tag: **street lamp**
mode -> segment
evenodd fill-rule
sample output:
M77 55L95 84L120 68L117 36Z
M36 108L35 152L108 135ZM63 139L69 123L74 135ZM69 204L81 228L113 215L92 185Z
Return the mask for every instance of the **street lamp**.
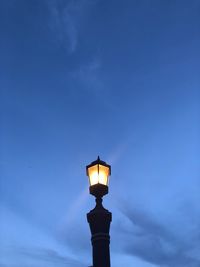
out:
M93 267L110 267L110 247L109 249L110 240L109 231L112 218L112 214L102 206L102 197L108 193L108 189L109 177L111 173L111 166L109 165L98 157L96 161L94 161L86 167L86 172L89 179L89 183L90 185L89 190L92 195L96 197L96 205L94 209L90 211L87 215L87 219L90 226L91 233L92 237L91 238L93 253Z
M108 187L109 177L111 174L111 166L107 164L98 157L96 161L93 161L90 165L86 166L86 171L88 178L89 176L90 190L90 194L91 194L97 197L102 197L106 194L108 193Z

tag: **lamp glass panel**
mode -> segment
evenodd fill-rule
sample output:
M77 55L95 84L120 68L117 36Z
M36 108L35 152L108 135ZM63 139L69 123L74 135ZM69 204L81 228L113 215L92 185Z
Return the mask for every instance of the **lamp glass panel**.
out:
M98 165L95 165L93 166L89 168L88 167L88 172L90 184L91 186L97 184L99 179L98 180L99 176L98 178L99 174L98 176Z
M109 168L105 166L101 165L99 165L99 183L104 185L108 185L108 184Z

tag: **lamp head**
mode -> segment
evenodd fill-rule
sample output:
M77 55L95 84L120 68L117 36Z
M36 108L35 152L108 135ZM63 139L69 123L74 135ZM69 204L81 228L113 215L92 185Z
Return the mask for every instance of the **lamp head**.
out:
M87 175L89 178L90 190L90 194L91 194L97 197L101 197L106 194L108 193L109 176L111 175L111 166L107 164L107 163L103 161L98 157L96 161L94 161L90 164L86 166L86 171Z

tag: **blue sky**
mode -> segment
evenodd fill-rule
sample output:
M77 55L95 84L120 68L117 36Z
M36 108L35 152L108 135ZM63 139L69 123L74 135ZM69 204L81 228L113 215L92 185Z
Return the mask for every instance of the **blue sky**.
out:
M0 27L1 31L0 54L0 106L1 110L0 153L0 267L82 267L91 265L91 248L89 227L86 220L86 214L94 205L94 200L88 193L88 183L84 167L99 156L113 167L110 182L110 194L104 198L105 207L113 213L113 221L111 227L111 259L113 267L175 267L200 267L200 193L200 172L199 168L200 152L199 134L200 40L200 2L196 0L153 1L71 0L1 0L0 5Z

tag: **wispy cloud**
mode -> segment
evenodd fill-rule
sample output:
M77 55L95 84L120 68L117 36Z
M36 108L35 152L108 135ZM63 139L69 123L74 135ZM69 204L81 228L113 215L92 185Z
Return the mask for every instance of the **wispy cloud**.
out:
M26 250L28 249L21 249L21 254L27 257L32 258L39 261L44 262L48 262L48 264L51 263L52 265L56 264L56 266L69 266L80 267L85 266L85 265L78 261L70 257L60 255L57 251L50 249L41 249L37 248L39 249Z
M190 267L195 267L200 266L200 259L197 252L200 248L200 243L196 237L196 241L194 240L194 236L199 236L199 231L197 231L185 240L184 238L181 238L179 234L172 231L169 229L174 226L170 225L170 223L168 227L160 222L159 222L151 215L146 212L143 212L136 209L129 209L125 207L122 207L121 210L125 216L129 219L132 224L132 231L128 230L124 228L123 230L126 237L125 239L128 240L124 246L124 251L129 254L136 256L146 261L159 266L168 267L181 267L185 266Z
M38 267L55 266L55 265L59 267L66 266L80 267L85 266L71 254L67 246L60 245L55 239L54 233L52 231L47 233L40 228L36 225L30 222L19 213L13 213L12 210L8 209L4 206L0 206L0 214L2 215L1 226L1 230L0 234L2 239L0 243L0 266L11 266L16 267L31 266ZM25 236L22 234L26 232Z
M70 53L75 52L78 42L79 34L78 34L80 27L82 21L84 16L87 12L89 6L92 2L88 0L69 1L55 0L47 0L47 4L49 12L49 26L53 33L55 37L55 41L56 41L63 46L65 46Z
M85 89L89 91L90 93L93 92L93 94L96 94L103 89L103 85L101 80L99 76L99 72L102 66L100 59L99 59L96 57L94 58L88 62L85 62L81 64L80 65L77 69L71 72L69 72L69 76L73 79L78 80L83 84Z
M70 72L68 72L67 78L72 79L73 83L78 83L78 84L77 88L81 88L81 90L83 90L91 97L92 101L96 101L97 104L100 100L101 107L105 108L108 110L117 111L115 110L119 108L112 102L112 96L113 94L112 89L107 83L102 75L102 70L104 67L103 63L100 56L99 57L98 52L92 59L87 61L88 62L83 62L74 70Z
M14 262L4 263L0 263L0 266L4 267L5 266L19 267L27 266L42 267L47 266L68 267L82 267L87 265L71 257L61 255L56 251L52 249L36 247L30 247L26 248L22 247L9 247L8 249L7 247L7 252L11 257L14 256L15 258L15 264ZM17 261L16 258L16 254L17 256ZM31 261L31 266L30 264Z

